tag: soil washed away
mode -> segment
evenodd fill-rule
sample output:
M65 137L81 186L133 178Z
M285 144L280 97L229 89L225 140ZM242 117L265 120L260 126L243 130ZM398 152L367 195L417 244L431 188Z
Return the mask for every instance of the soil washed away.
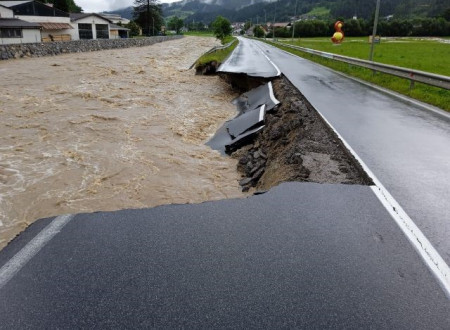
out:
M147 47L123 49L0 62L0 178L0 249L34 220L61 214L150 207L170 203L191 203L243 196L238 184L237 161L221 155L204 144L224 121L236 115L234 107L230 102L237 94L231 90L228 84L216 77L196 76L194 70L187 70L201 54L218 44L213 38L185 38Z
M275 97L282 103L266 114L264 120L264 128L256 134L254 141L233 153L233 157L239 160L238 168L243 175L240 184L245 192L254 186L258 190L267 190L281 182L294 181L340 184L356 184L369 185L373 183L357 161L346 148L337 136L304 97L285 77L273 81Z

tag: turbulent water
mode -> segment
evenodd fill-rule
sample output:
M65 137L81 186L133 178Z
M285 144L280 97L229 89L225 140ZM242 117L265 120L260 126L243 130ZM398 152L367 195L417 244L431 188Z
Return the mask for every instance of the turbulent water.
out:
M238 186L235 160L223 157L203 144L224 121L235 114L230 100L235 96L226 84L216 77L195 76L193 71L188 69L198 56L213 46L215 42L213 38L192 38L188 37L147 47L64 55L56 57L17 60L0 62L0 248L36 219L60 214L149 207L169 203L185 203L242 196Z

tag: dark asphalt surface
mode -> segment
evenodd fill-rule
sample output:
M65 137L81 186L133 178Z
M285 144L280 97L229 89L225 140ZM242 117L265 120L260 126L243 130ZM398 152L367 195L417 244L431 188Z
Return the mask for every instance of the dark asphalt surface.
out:
M264 55L256 44L247 42L245 42L245 38L238 37L239 43L229 58L219 67L218 72L229 73L244 73L252 77L270 78L279 76L279 72L277 70Z
M328 69L301 58L286 53L264 43L242 38L241 42L252 44L256 43L308 100L335 128L350 145L428 238L447 263L450 264L450 116L442 116L344 77Z
M368 187L345 185L324 185L308 183L286 183L265 194L245 199L229 200L192 205L163 206L151 209L77 215L20 271L0 291L0 329L53 328L294 328L333 328L446 329L450 326L450 302L402 233ZM34 225L0 253L0 267L49 221L43 220Z

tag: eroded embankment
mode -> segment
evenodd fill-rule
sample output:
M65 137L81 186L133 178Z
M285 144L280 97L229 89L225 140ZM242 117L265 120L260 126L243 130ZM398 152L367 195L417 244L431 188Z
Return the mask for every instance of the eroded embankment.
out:
M297 181L340 184L356 184L367 185L372 184L372 180L364 171L359 163L346 148L338 137L305 98L285 77L273 81L274 92L276 97L281 103L278 107L265 114L264 129L256 134L251 143L232 153L232 157L239 159L238 168L243 177L240 183L244 191L253 187L257 190L266 190L282 182L291 181Z

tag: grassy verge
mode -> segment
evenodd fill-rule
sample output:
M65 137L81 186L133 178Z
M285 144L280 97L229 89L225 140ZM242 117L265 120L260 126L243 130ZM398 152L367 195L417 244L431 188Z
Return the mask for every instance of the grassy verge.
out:
M414 89L410 89L410 81L383 73L376 73L374 74L372 70L358 67L311 54L281 46L273 45L289 52L346 74L366 81L394 91L407 96L435 106L450 112L450 91L443 89L434 87L419 83L415 83ZM435 55L430 56L430 61L438 62ZM342 55L351 56L347 53L337 53ZM396 63L388 62L382 62L384 63L397 65ZM311 48L306 46L302 42L301 46ZM332 52L324 48L323 51ZM433 71L437 73L443 74L445 73ZM420 70L427 71L422 68ZM315 48L321 50L323 49Z
M196 67L197 70L198 68L209 64L215 62L217 67L226 60L226 59L237 46L238 44L237 38L231 37L231 39L225 40L226 42L225 43L235 40L237 40L230 45L230 46L224 49L220 49L208 54L206 54L199 58L196 63L195 67Z

